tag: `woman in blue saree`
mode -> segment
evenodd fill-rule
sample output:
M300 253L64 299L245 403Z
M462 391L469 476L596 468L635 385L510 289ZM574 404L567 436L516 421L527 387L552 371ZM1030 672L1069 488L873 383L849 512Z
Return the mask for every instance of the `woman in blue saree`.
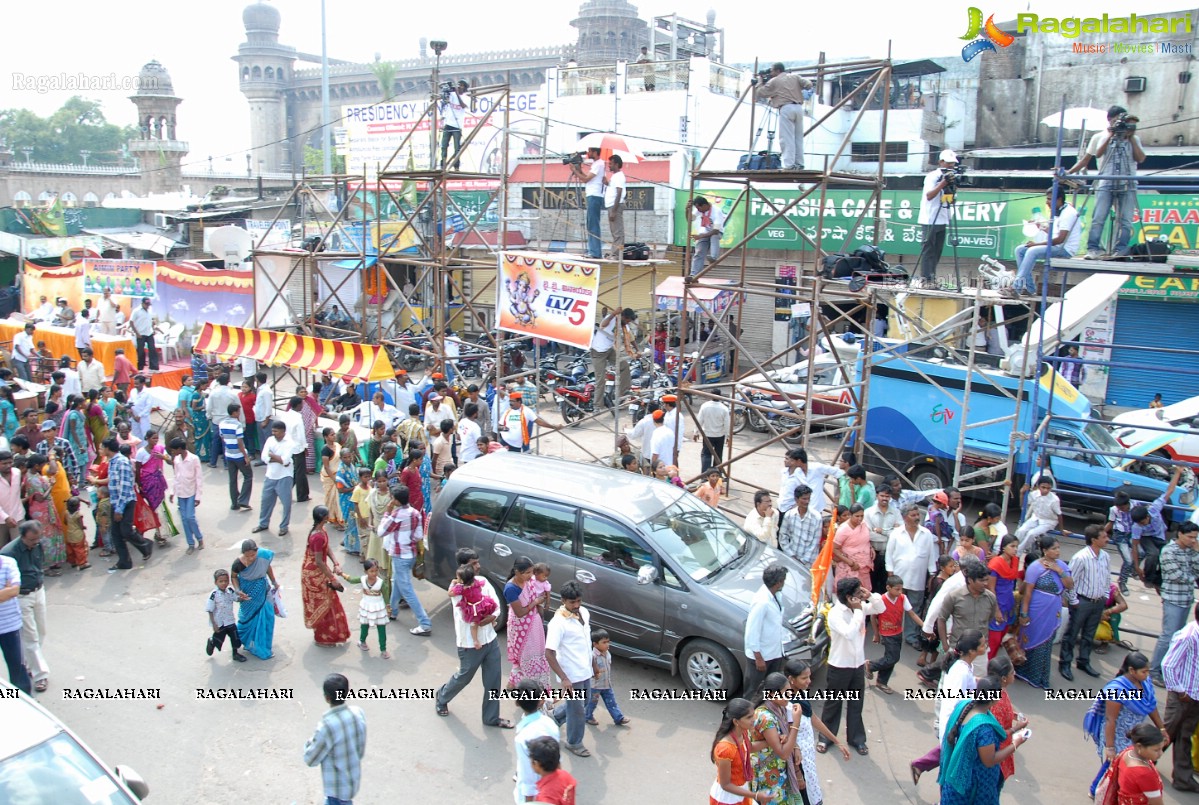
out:
M953 711L942 737L942 760L938 780L941 790L941 805L999 805L999 791L1003 784L1001 765L1025 740L1021 733L1013 734L1011 746L999 748L1007 736L1006 731L991 713L992 706L997 703L1002 683L993 677L985 677L978 682L976 697L959 702Z
M355 454L350 449L340 449L340 464L336 474L336 486L338 494L338 502L344 525L343 547L348 554L359 555L363 554L358 526L357 506L352 499L353 493L358 484L358 466L354 462Z
M85 485L84 473L91 460L89 435L84 410L85 398L79 395L71 395L66 402L66 413L61 432L61 436L67 440L74 455L77 472L70 480L72 487L79 488Z
M207 463L211 460L211 426L205 411L205 403L202 391L208 381L202 380L197 384L190 376L185 376L182 381L182 385L178 398L178 407L188 413L192 422L195 433L195 452L202 462Z
M1150 680L1150 664L1148 658L1140 652L1133 652L1126 655L1116 677L1103 688L1084 717L1083 724L1087 738L1095 743L1102 762L1098 773L1090 787L1091 797L1114 758L1133 743L1126 734L1148 718L1166 736L1164 721L1158 711L1154 687Z
M1038 558L1032 552L1026 557L1025 576L1021 600L1019 640L1027 655L1027 661L1016 669L1017 676L1031 685L1044 689L1049 688L1054 634L1061 622L1062 594L1074 585L1068 566L1060 560L1060 545L1055 537L1044 535L1037 542L1041 554Z
M270 593L278 587L271 564L274 554L271 550L258 547L254 541L247 539L241 545L241 555L232 565L231 572L233 585L240 595L240 606L237 626L240 638L246 650L261 659L269 659L272 655L273 635L276 615Z

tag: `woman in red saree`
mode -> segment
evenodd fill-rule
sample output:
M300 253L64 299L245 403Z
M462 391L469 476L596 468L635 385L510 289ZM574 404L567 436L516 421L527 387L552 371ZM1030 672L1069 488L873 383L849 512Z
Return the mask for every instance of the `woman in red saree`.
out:
M333 646L346 642L350 637L350 629L338 594L343 588L336 575L340 572L340 566L333 557L325 527L329 517L329 509L323 505L313 509L313 526L308 536L301 574L302 597L305 627L313 629L315 642L319 645Z

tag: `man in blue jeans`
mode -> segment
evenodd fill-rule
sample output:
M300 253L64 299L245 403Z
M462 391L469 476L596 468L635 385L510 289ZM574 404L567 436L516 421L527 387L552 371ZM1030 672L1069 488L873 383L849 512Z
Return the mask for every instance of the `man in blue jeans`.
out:
M1162 601L1162 627L1150 665L1154 682L1162 685L1162 663L1175 633L1186 626L1187 619L1193 607L1196 582L1199 578L1199 524L1188 522L1182 524L1176 538L1162 549L1159 558L1162 580L1159 590Z
M1107 218L1114 205L1116 214L1113 229L1112 255L1120 256L1128 254L1134 214L1137 204L1136 166L1146 159L1139 136L1135 134L1137 118L1128 116L1125 107L1111 106L1107 113L1108 129L1094 134L1088 144L1086 151L1066 173L1077 173L1087 167L1093 158L1099 161L1099 175L1130 178L1113 178L1097 180L1094 185L1095 197L1090 229L1088 235L1086 259L1101 259L1105 254L1100 245Z
M566 693L567 700L555 709L553 716L558 723L566 725L566 748L578 757L590 757L590 752L583 745L586 721L585 711L593 673L591 655L590 616L588 610L582 607L582 589L576 581L569 581L558 591L563 603L551 620L547 628L545 656L548 663L559 679L559 683Z
M384 549L391 556L392 576L390 607L390 616L394 619L402 601L410 608L417 619L418 625L409 632L417 636L429 636L431 632L431 621L415 593L412 577L412 569L422 550L423 526L421 513L409 505L410 492L406 486L395 486L392 491L393 503L383 516L379 525L379 532Z
M602 258L601 218L604 207L604 179L606 167L599 148L589 148L587 154L587 162L570 163L572 178L584 183L586 202L586 218L587 256L594 259Z
M1011 288L1011 292L1023 294L1034 294L1036 290L1033 278L1033 271L1037 261L1044 261L1048 257L1072 257L1077 251L1081 238L1081 223L1077 212L1059 193L1056 209L1053 200L1053 189L1046 191L1046 200L1051 209L1055 209L1053 220L1053 241L1051 245L1044 240L1038 242L1031 240L1015 248L1015 259L1017 263L1017 276Z

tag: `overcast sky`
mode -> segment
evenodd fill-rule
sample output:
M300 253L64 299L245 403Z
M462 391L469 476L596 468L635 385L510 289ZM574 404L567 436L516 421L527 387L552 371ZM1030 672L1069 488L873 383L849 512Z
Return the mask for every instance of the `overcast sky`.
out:
M70 74L133 76L153 57L165 64L180 98L178 137L191 143L187 164L202 165L212 155L215 166L244 170L249 131L247 102L238 89L237 67L231 58L245 37L241 16L245 3L229 0L187 5L161 3L161 22L154 22L154 4L124 0L54 0L46 17L36 4L10 7L3 52L4 70L23 75ZM823 49L832 60L853 56L885 57L890 39L894 59L958 56L970 2L955 0L925 5L878 0L846 0L834 3L745 2L741 0L699 0L691 3L645 0L636 4L643 19L674 13L702 22L709 7L717 11L716 25L727 30L726 62L812 59ZM576 34L570 23L579 6L570 0L460 0L450 3L380 2L376 0L329 0L328 37L331 58L368 62L378 53L385 59L415 58L420 37L447 40L451 54L573 43ZM320 53L320 0L272 0L282 14L280 41L302 52ZM1138 3L1113 4L1104 0L1054 0L1032 4L1033 9L1060 16L1124 15L1151 11ZM18 89L18 75L0 85L0 108L23 107L48 115L73 93ZM101 100L109 121L132 125L134 108L123 91L83 93ZM1000 22L1030 9L1029 2L989 2L978 4Z

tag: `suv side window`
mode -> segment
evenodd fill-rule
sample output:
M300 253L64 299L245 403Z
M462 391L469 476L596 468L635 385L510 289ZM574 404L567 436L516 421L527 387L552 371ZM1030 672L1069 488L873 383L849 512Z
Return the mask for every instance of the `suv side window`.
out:
M642 566L655 564L653 555L636 540L631 532L613 521L584 512L582 520L582 551L585 559L635 575Z
M512 508L503 528L504 532L524 540L567 554L573 553L573 537L577 511L572 507L520 497Z
M448 510L449 516L462 521L492 531L498 531L512 496L501 492L472 488L461 494Z

